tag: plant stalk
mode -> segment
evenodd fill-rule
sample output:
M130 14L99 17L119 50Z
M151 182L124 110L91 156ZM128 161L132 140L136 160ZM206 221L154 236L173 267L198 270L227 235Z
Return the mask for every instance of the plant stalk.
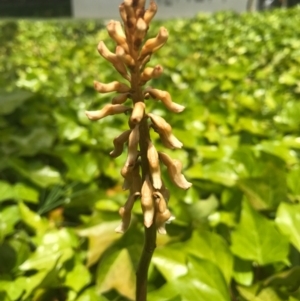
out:
M136 273L136 301L147 301L147 290L148 272L152 256L156 247L156 242L157 230L154 222L149 228L144 227L145 235L143 250L141 256ZM147 174L149 174L149 165L147 156L148 142L150 138L149 129L146 116L141 120L139 129L140 131L140 141L139 141L141 161L142 177L143 182ZM131 77L132 99L133 103L140 101L144 101L144 97L143 95L141 86L138 84L140 80L139 64L137 62L135 69L131 73ZM155 221L155 215L154 218Z

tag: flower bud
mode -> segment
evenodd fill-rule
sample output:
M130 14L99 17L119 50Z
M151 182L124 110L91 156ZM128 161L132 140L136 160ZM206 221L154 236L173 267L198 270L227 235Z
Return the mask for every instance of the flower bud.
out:
M119 5L119 10L120 16L124 24L125 26L127 21L127 16L125 8L125 6L124 2Z
M140 123L140 122L144 116L145 112L145 106L144 102L140 101L134 104L134 106L130 119L133 124L137 124Z
M140 173L140 164L141 163L137 162L134 167L131 173L131 181L129 189L130 189L130 193L140 193L141 191L142 183L142 179Z
M148 81L152 79L157 78L163 73L163 67L160 65L158 65L154 67L155 68L149 67L145 68L142 74L141 75L141 81L144 82ZM150 87L145 89L144 93L146 93L149 91L145 91L150 88L152 87Z
M173 103L170 95L167 91L163 91L158 89L155 89L151 87L147 87L144 91L144 93L150 93L151 96L162 101L165 106L171 111L175 113L177 113L182 112L185 108L185 107L174 102Z
M170 211L167 207L167 203L162 194L158 192L154 192L153 194L155 198L155 205L156 211L155 222L157 229L160 234L166 234L165 224L168 223L174 219Z
M155 198L156 212L158 213L162 213L166 211L167 209L167 203L163 195L159 191L155 191L153 194L153 195L156 199Z
M147 175L144 182L143 183L141 191L141 205L144 217L144 225L148 228L152 225L154 216L155 208L154 210L153 193L153 188L150 180L148 175Z
M101 110L93 111L86 111L85 113L90 120L98 120L110 115L113 115L127 112L127 111L131 110L131 108L123 105L119 105L107 104Z
M116 54L119 59L121 59L124 64L130 68L132 68L135 64L134 59L130 56L132 55L126 54L126 53L124 49L120 46L118 45L116 49Z
M166 42L168 38L168 32L166 28L162 27L161 27L158 34L155 38L148 39L141 49L140 58L144 58L146 55L151 54L161 48Z
M113 140L114 148L114 150L110 152L110 156L114 158L115 158L121 155L123 151L124 144L128 141L131 130L127 130Z
M120 208L119 213L122 218L122 223L114 230L118 233L123 233L129 228L131 220L131 212L135 202L137 198L140 194L138 193L134 194L131 194L128 198L124 206Z
M149 25L149 24L155 15L157 11L157 5L154 0L150 0L150 4L148 9L145 11L144 16L144 18L143 16L145 22Z
M115 54L108 49L103 41L100 41L97 48L99 54L112 64L113 64L114 68L124 77L129 80L130 78L127 72L127 70L122 60Z
M155 148L155 147L151 141L148 141L147 158L148 158L149 168L152 180L153 186L156 189L160 189L162 186L161 174L160 169L159 159L158 154Z
M130 136L129 134L128 150L128 154L127 159L124 166L121 171L122 176L125 177L134 167L139 154L138 148L139 138L140 138L139 131L139 125L136 125L131 131Z
M172 149L175 148L181 148L183 144L172 134L172 127L161 117L157 115L150 113L148 115L154 125L154 129L158 132L163 143L168 147Z
M131 0L124 0L124 4L127 17L126 22L125 24L131 32L135 27L136 23L136 19L135 12L133 8L133 1Z
M121 93L119 94L113 98L111 102L113 103L111 104L121 104L125 103L129 96L129 93Z
M139 18L137 22L136 27L134 39L134 46L137 48L135 49L139 49L146 34L148 29L148 26L145 21L141 18Z
M162 186L160 190L159 191L167 203L169 201L170 197L170 192L165 186L163 182L162 185Z
M185 190L191 187L192 185L191 183L187 181L183 174L181 173L182 169L182 163L178 160L170 158L167 154L160 152L159 153L159 157L160 159L167 168L168 173L170 177L174 184L180 188L185 189Z
M127 43L125 34L123 31L121 23L118 21L111 20L107 25L107 30L111 38L114 39L117 44L122 46L125 50L127 52L129 52L128 44ZM125 6L126 8L126 5Z
M94 81L94 89L100 93L116 92L123 93L128 92L130 91L130 87L129 87L125 84L121 83L117 81L114 81L110 83L105 84L100 82Z

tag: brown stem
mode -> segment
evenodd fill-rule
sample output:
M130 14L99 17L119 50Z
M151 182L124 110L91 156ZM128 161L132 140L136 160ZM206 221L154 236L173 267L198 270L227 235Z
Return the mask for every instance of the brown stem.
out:
M152 256L156 247L156 233L157 233L155 224L154 223L148 228L144 226L145 233L144 246L136 273L136 301L147 301L147 287L148 271ZM149 129L146 116L140 121L140 139L139 143L141 160L142 176L143 182L147 174L149 174L149 165L147 156L148 142L150 138ZM139 64L136 64L136 68L131 74L131 79L132 97L133 103L140 101L144 101L144 99L141 86L139 86L140 74L139 68ZM154 218L155 221L155 215Z
M148 271L152 256L156 247L156 228L155 224L152 224L152 226L148 228L144 227L145 229L145 238L143 251L140 260L136 274L136 301L146 301L147 299L147 287Z

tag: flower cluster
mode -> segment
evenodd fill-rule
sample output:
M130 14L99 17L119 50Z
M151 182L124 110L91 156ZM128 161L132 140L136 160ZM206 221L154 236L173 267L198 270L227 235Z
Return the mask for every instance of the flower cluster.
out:
M173 102L169 93L149 86L143 87L149 80L159 77L163 71L163 67L159 65L152 67L145 67L152 55L165 44L168 38L168 31L162 26L156 37L144 41L151 21L156 13L157 6L154 0L150 0L149 8L145 9L145 0L125 0L119 7L120 15L123 22L111 21L107 24L107 31L116 44L115 52L111 52L102 41L98 45L98 52L127 80L128 84L115 81L106 84L95 81L94 86L99 93L116 92L116 96L112 98L111 103L106 105L99 111L86 111L87 117L92 120L98 120L109 115L124 113L129 114L129 129L114 139L114 148L110 155L115 158L121 155L126 144L129 152L121 173L124 179L123 190L129 190L129 196L124 206L120 208L119 212L122 218L122 224L115 230L122 233L127 230L130 224L132 209L136 200L140 198L144 219L144 225L148 228L155 224L159 233L166 234L165 224L174 218L167 206L170 195L161 178L161 163L166 166L169 175L174 184L183 189L188 189L191 185L181 172L182 166L181 161L170 158L166 153L157 151L151 140L149 132L151 128L158 134L164 146L171 149L182 148L182 143L173 135L171 125L163 118L155 114L146 112L145 100L151 98L162 102L168 110L177 113L184 111L183 106ZM132 100L133 106L123 105L128 99Z

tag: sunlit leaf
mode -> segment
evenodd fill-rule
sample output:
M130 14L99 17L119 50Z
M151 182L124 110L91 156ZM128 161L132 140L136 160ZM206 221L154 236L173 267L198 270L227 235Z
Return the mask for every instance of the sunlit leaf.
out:
M281 233L288 237L290 242L300 251L300 230L299 232L300 226L300 204L293 204L281 203L279 207L277 212L275 221Z
M98 225L78 231L78 234L82 237L88 237L89 241L89 245L87 257L87 265L90 266L97 262L100 257L105 250L121 236L114 231L116 227L120 224L120 221L114 221L112 222L104 222Z
M97 275L97 279L96 290L101 293L114 289L118 291L122 295L132 300L136 299L135 298L135 272L128 252L125 248L119 252L116 252L101 262L98 267Z
M192 238L184 243L183 244L183 250L187 253L202 259L208 260L212 262L219 267L220 271L222 272L227 283L229 283L231 279L233 267L233 259L228 245L224 239L220 236L211 232L203 231L194 232Z
M166 284L160 289L150 293L148 297L149 301L158 301L156 300L167 301L180 295L182 301L199 300L229 301L230 298L227 286L223 277L216 265L209 261L197 258L191 257L190 256L188 264L188 273L185 275L171 281Z
M287 260L287 256L289 251L289 247L287 239L277 231L274 222L267 219L257 212L249 205L247 201L244 201L241 215L241 219L236 229L232 234L232 243L231 250L236 256L246 260L252 260L261 265L264 265L276 262L283 262Z

